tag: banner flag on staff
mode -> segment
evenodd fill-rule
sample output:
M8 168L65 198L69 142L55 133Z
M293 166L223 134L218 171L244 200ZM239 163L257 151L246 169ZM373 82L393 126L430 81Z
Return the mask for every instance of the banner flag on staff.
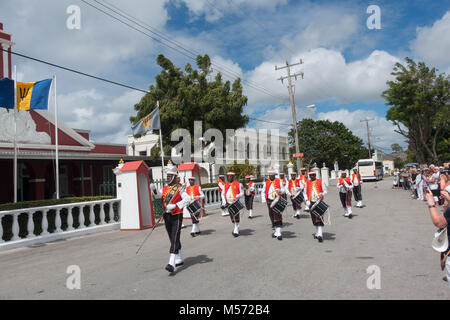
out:
M157 101L157 106L150 114L143 118L137 123L132 127L133 135L144 134L148 132L148 131L159 130L160 138L161 153L162 167L162 179L164 179L164 151L162 141L162 134L161 129L160 114L159 101Z
M48 109L48 100L50 88L52 80L50 79L29 83L17 82L17 69L14 65L14 79L4 78L0 80L0 107L10 109L14 109L14 160L13 165L14 175L14 203L18 202L17 201L17 133L16 110Z
M160 123L160 119L159 106L157 108L153 110L150 114L140 120L137 124L132 127L133 135L144 134L148 132L148 131L159 130L161 129Z
M17 90L17 110L28 110L35 109L48 110L48 98L52 80L50 78L45 80L28 83L16 82ZM14 99L14 79L4 78L0 80L0 107L11 109L15 108Z

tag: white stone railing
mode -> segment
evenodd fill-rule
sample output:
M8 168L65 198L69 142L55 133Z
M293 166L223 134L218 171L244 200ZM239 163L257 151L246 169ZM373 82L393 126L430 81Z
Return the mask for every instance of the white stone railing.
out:
M214 187L212 188L208 188L202 189L202 190L205 195L205 208L210 210L218 208L221 206L221 195L218 190L218 187ZM261 199L261 192L263 188L263 183L255 183L255 200L258 201Z
M72 203L40 207L28 208L5 211L0 211L0 250L9 249L22 246L46 242L102 231L112 230L120 228L120 199L108 199L89 202ZM10 233L11 237L7 240L4 239L4 223L8 224L8 232L10 226ZM99 206L98 216L95 213L94 206ZM26 218L26 223L19 223L19 216L21 220ZM105 210L107 204L109 209L107 214ZM9 224L5 219L12 220ZM117 205L117 210L114 210L114 205ZM51 213L53 219L48 219ZM78 211L77 215L74 211Z

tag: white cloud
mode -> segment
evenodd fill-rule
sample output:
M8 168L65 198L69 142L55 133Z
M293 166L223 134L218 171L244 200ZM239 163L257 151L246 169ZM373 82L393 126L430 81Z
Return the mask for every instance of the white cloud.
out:
M442 19L438 20L430 27L417 27L417 36L411 43L411 49L415 55L424 60L427 64L442 69L441 71L450 71L450 11L447 11Z
M73 128L91 130L91 140L99 142L126 143L126 136L131 133L131 124L128 118L135 113L133 107L142 97L143 93L131 91L125 93L117 98L113 98L101 94L95 89L72 92L67 94L58 94L58 118L62 119L66 124ZM53 100L50 105L49 111L54 113Z
M272 9L280 5L285 5L289 0L260 0L256 1L252 0L229 0L225 1L217 0L178 0L178 3L184 3L192 16L193 20L204 17L206 21L211 23L219 20L228 13L238 11L245 7L252 9Z
M365 59L347 63L343 55L339 51L317 48L301 54L291 62L299 61L301 57L305 64L293 68L293 72L304 71L304 79L299 78L296 82L296 100L306 104L312 103L326 99L335 99L339 104L351 101L372 101L380 99L380 95L386 87L386 81L390 79L393 66L399 59L384 51L374 51ZM245 75L247 79L261 84L279 96L287 96L286 86L276 79L282 76L286 76L286 69L275 71L274 66L284 66L281 61L266 61ZM272 102L277 102L265 94L255 91L248 91L250 103L260 103L268 100Z

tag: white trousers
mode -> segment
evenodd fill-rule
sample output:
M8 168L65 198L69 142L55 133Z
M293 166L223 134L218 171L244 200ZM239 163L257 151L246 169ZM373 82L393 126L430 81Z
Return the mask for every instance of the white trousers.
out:
M417 189L416 188L418 196L418 197L420 200L424 200L423 188L422 184L420 184L416 185Z

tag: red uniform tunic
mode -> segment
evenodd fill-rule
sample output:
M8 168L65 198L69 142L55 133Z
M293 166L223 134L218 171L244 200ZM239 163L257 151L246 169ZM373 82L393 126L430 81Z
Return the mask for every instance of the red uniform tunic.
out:
M162 197L161 199L163 207L166 208L166 199L173 188L178 186L179 188L176 192L174 196L173 196L168 204L176 204L181 201L182 201L181 192L180 192L182 187L179 185L175 185L171 186L164 186L162 190ZM171 212L172 215L182 214L183 210L184 209L180 209L177 205Z

